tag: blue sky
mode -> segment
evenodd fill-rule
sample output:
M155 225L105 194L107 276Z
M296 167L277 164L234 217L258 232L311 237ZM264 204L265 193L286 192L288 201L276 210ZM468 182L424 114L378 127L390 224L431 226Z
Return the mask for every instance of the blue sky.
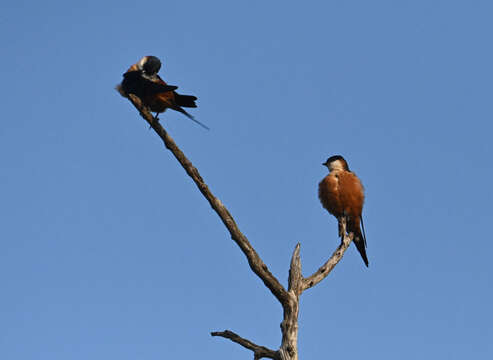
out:
M491 240L492 167L491 162L493 55L491 44L493 3L486 1L317 1L309 2L151 1L141 2L118 1L73 3L57 1L4 3L0 12L2 122L0 126L0 358L5 359L189 359L199 357L214 359L250 359L252 353L229 341L210 337L209 331L230 329L255 342L276 349L280 343L281 307L251 270L216 215L175 160L130 104L113 89L126 69L144 55L156 55L163 61L162 77L186 94L198 95L198 108L190 111L213 130L205 131L178 113L162 114L162 122L229 210L273 273L286 285L289 260L295 244L300 241L304 276L310 275L338 245L336 221L317 202L317 184L327 173L320 164L333 154L343 154L365 185L367 197L364 211L370 268L365 268L353 245L329 278L301 296L299 358L367 359L489 359L493 358Z

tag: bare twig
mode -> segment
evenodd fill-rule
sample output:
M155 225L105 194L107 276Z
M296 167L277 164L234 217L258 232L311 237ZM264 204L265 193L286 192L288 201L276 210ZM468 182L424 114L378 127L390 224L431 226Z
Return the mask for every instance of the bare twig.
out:
M354 235L353 232L346 236L346 223L345 219L342 219L342 233L345 234L341 241L339 246L325 264L320 267L316 272L307 278L303 279L302 291L310 288L316 285L321 281L328 276L328 275L337 264L342 258L345 252L353 239Z
M235 333L228 330L220 332L211 332L211 336L218 336L223 337L229 339L234 342L239 344L248 349L254 351L254 359L266 358L275 359L279 359L278 352L275 351L262 346L257 345L250 341L241 337Z
M295 294L300 295L302 290L302 284L303 280L301 268L300 251L300 245L299 242L296 246L292 256L289 273L288 284L288 291L294 291Z

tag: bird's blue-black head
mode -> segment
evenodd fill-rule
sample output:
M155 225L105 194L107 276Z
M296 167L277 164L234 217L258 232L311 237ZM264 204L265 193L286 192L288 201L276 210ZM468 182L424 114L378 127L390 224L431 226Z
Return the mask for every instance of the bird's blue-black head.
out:
M326 166L331 170L334 168L341 168L347 171L349 171L348 163L346 161L341 155L336 155L329 157L325 163L322 163L322 165Z
M158 73L161 67L161 62L158 57L152 56L145 56L141 61L141 65L144 72L148 75L154 75Z

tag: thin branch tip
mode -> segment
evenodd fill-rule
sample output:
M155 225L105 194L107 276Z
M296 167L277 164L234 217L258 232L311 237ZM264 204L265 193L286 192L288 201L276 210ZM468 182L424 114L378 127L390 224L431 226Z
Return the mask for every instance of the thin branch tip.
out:
M266 358L277 359L277 352L268 348L256 344L247 339L243 338L237 334L229 330L224 330L226 331L211 332L211 336L217 336L226 338L254 352L254 357L259 359L262 358Z

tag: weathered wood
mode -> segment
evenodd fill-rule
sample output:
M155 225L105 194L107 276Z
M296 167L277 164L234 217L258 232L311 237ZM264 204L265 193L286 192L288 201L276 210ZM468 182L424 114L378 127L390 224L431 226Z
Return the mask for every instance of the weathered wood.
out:
M262 346L257 345L249 340L243 338L231 331L226 330L221 332L211 332L211 336L218 336L226 338L241 345L246 348L254 352L254 359L268 358L273 359L280 359L278 352L275 351Z
M346 220L344 217L341 221L342 226L341 229L341 234L344 234L340 244L332 255L317 271L307 278L303 279L302 291L310 288L316 285L326 277L338 263L342 258L345 252L349 246L354 236L353 232L348 235L346 233Z
M300 246L299 242L296 246L292 256L289 273L288 284L288 291L292 291L296 294L300 296L302 287L303 280L301 268L300 251Z
M289 301L283 304L283 320L281 324L282 340L279 352L281 360L297 360L298 358L297 344L298 334L299 297L302 291L303 281L300 256L300 244L298 243L293 252L290 265L288 281L288 287Z

